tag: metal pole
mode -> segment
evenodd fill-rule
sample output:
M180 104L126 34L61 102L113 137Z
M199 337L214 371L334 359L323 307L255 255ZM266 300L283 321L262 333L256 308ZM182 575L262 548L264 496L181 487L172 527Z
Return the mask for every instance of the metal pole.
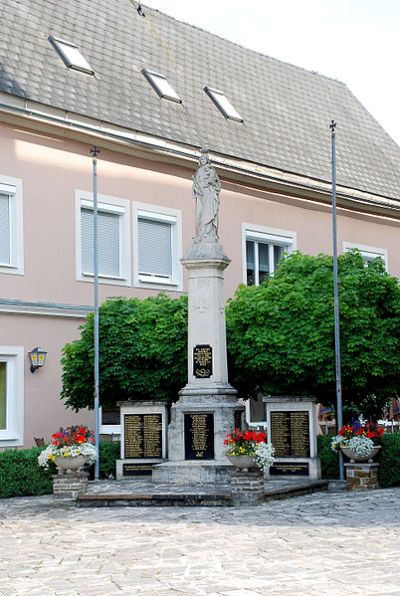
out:
M93 162L93 263L94 285L94 400L95 422L95 444L97 455L95 466L95 480L98 480L100 476L100 461L99 438L100 423L99 380L99 291L98 268L98 211L97 188L97 160L96 158L100 151L96 146L93 146L90 152L93 157L92 164Z
M336 396L336 417L338 430L342 427L343 423L342 406L341 360L340 345L340 317L339 304L338 281L338 266L337 243L337 224L336 201L336 136L335 134L336 124L333 119L330 124L331 134L332 179L332 225L333 247L333 269L334 291L334 327L335 349ZM344 465L342 452L339 449L339 466L340 480L344 480Z

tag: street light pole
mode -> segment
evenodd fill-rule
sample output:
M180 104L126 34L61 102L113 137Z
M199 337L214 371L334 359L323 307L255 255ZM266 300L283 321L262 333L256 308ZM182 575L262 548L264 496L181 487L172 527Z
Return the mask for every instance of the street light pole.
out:
M98 268L98 210L97 187L97 156L100 152L99 148L93 146L90 152L93 158L92 162L93 164L93 263L94 285L94 401L95 423L95 444L97 455L95 465L95 480L98 480L100 476L100 461L99 438L100 425L99 378L99 291Z
M330 124L331 134L332 191L332 226L333 248L333 270L334 292L334 328L335 350L335 365L336 387L336 418L338 430L343 426L342 404L341 360L340 343L340 315L339 304L338 281L338 266L337 243L337 224L336 201L336 136L335 131L336 127L336 123L333 119ZM339 448L339 466L340 480L345 480L344 469L343 454Z

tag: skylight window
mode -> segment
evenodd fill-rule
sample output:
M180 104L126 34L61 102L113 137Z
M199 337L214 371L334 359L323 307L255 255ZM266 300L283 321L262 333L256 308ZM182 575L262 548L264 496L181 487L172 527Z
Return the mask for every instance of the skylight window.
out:
M77 46L71 42L55 38L50 35L49 40L65 63L67 67L93 75L94 72L90 65L81 53Z
M223 92L209 87L205 85L204 90L218 108L227 119L231 119L236 121L243 122L243 119L226 97Z
M163 98L180 103L182 103L181 99L174 89L163 75L143 69L142 72L145 77L161 98Z

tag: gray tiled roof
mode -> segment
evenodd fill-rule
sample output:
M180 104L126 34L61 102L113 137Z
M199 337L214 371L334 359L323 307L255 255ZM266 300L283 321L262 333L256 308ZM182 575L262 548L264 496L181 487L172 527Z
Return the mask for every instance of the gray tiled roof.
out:
M337 120L338 182L346 186L388 197L400 199L400 148L378 124L342 83L265 56L178 21L150 8L144 7L145 17L138 15L135 2L126 0L0 0L0 90L46 104L158 136L198 146L206 144L214 151L322 180L330 181L330 119ZM95 71L95 77L66 68L48 40L50 34L76 43ZM183 100L182 104L160 99L140 72L143 67L164 74ZM203 90L204 84L222 90L244 119L244 123L226 120Z

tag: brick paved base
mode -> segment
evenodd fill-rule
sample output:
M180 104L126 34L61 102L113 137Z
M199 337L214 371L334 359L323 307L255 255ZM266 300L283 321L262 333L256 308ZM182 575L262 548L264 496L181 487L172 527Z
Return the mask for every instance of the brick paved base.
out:
M231 481L231 496L234 504L252 504L256 505L262 498L264 495L264 473L260 468L248 469L241 469L237 468L232 472Z
M79 495L83 495L87 489L89 472L80 471L78 472L73 472L58 474L53 476L53 493L55 498L76 499Z
M366 463L356 462L354 463L345 463L347 486L348 490L373 489L379 488L378 481L378 470L379 464L375 463Z

